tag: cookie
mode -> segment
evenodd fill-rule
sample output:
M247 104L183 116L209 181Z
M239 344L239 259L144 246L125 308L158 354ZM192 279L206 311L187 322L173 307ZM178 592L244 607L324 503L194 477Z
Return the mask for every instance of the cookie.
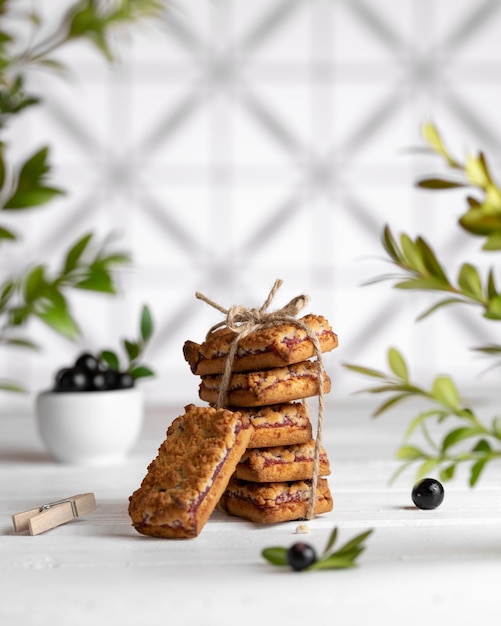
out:
M254 428L248 448L259 448L282 445L289 445L309 442L312 437L312 427L306 406L299 402L293 402L269 406L239 409L243 414L248 416Z
M244 518L257 523L267 524L304 519L308 512L311 487L311 481L261 483L249 482L238 479L232 478L218 505L220 509L230 514ZM328 483L325 478L318 479L314 512L317 515L331 511L333 507L333 502Z
M313 343L304 330L290 322L259 330L239 340L237 351L232 364L232 372L256 371L281 367L306 360L316 355ZM235 337L235 333L226 329L215 332L202 344L187 340L182 348L184 356L194 374L203 376L223 373L230 347ZM337 347L338 341L327 320L321 316L309 314L300 319L318 338L322 352L330 351Z
M239 479L256 482L285 482L311 479L313 476L315 440L311 440L307 443L289 446L281 446L259 449L248 449L242 457L235 470L234 477ZM325 450L321 448L319 457L318 476L326 476L330 474L330 466Z
M314 396L319 393L319 385L318 366L316 361L305 361L284 367L267 370L231 374L226 401L227 406L242 407L248 407L269 405L282 403ZM217 402L222 375L202 376L202 381L199 388L199 398L212 404ZM323 393L329 393L331 386L330 378L325 374L323 384Z
M187 405L184 414L176 418L168 428L166 438L159 448L157 457L151 462L141 485L129 498L129 513L133 525L139 533L156 537L179 538L192 538L198 535L217 504L250 440L252 429L249 418L240 413L227 410Z

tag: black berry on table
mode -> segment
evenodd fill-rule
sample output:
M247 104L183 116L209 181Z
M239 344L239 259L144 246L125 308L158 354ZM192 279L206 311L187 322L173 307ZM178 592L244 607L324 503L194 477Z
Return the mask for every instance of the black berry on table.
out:
M301 542L297 542L290 547L287 552L287 563L296 571L300 571L305 569L314 563L317 559L315 550L311 545Z
M442 502L444 498L444 489L441 483L437 480L433 478L424 478L415 484L412 490L412 499L414 503L418 508L428 510L437 508Z

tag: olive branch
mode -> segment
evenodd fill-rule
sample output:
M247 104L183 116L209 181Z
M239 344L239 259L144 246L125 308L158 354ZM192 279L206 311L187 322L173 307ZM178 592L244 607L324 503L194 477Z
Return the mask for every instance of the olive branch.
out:
M361 390L362 393L383 394L389 396L375 411L374 416L381 415L402 401L413 398L431 406L413 418L404 435L402 444L397 451L397 458L404 463L394 476L411 464L418 464L417 479L434 470L439 471L442 480L452 479L459 464L470 463L469 484L474 487L488 462L501 457L501 418L495 416L489 424L483 423L471 408L462 403L459 392L451 376L437 376L428 389L416 384L410 379L407 363L396 347L388 350L389 373L354 364L344 364L347 369L377 381L374 386ZM490 268L484 277L472 263L462 263L455 279L451 279L429 243L421 235L413 239L403 232L397 239L387 224L382 232L382 244L390 262L399 271L372 279L367 284L388 280L393 281L395 288L405 291L417 290L447 294L419 315L418 321L447 306L462 304L476 307L487 320L501 320L501 293L497 287L494 269ZM448 169L448 175L421 178L417 183L418 188L432 190L450 190L467 187L471 193L466 198L466 209L457 222L470 235L484 238L482 249L487 252L501 251L501 189L493 179L485 154L469 155L462 162L450 153L436 127L428 122L423 128L424 138L432 152L440 156ZM430 427L432 422L454 424L441 439L437 438ZM473 349L490 356L500 356L501 345L494 343ZM409 441L419 430L427 448L414 445Z

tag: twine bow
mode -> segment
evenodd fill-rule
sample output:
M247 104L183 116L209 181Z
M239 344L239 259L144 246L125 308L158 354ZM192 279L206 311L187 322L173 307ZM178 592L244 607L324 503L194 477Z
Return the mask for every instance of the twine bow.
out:
M300 295L294 298L282 308L272 312L266 312L276 293L282 284L283 280L277 279L274 284L264 304L258 309L236 305L226 309L197 291L195 296L226 315L226 319L213 326L207 333L207 338L218 329L226 327L236 335L231 343L220 385L216 407L221 408L226 406L228 390L231 378L233 362L241 340L255 331L285 323L293 324L304 331L313 344L318 366L318 411L317 428L314 452L313 473L309 503L306 519L313 519L316 497L316 490L318 482L318 473L323 426L324 397L323 386L325 372L322 359L322 351L318 337L308 326L296 318L298 314L307 303L309 299L307 295Z

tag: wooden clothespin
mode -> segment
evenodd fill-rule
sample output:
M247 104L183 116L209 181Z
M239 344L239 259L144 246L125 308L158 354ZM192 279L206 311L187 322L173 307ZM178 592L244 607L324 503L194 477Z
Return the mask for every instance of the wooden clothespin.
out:
M16 533L29 530L30 535L37 535L95 510L96 506L95 497L93 493L85 493L72 496L68 498L45 504L39 507L15 514L12 517L13 526Z

